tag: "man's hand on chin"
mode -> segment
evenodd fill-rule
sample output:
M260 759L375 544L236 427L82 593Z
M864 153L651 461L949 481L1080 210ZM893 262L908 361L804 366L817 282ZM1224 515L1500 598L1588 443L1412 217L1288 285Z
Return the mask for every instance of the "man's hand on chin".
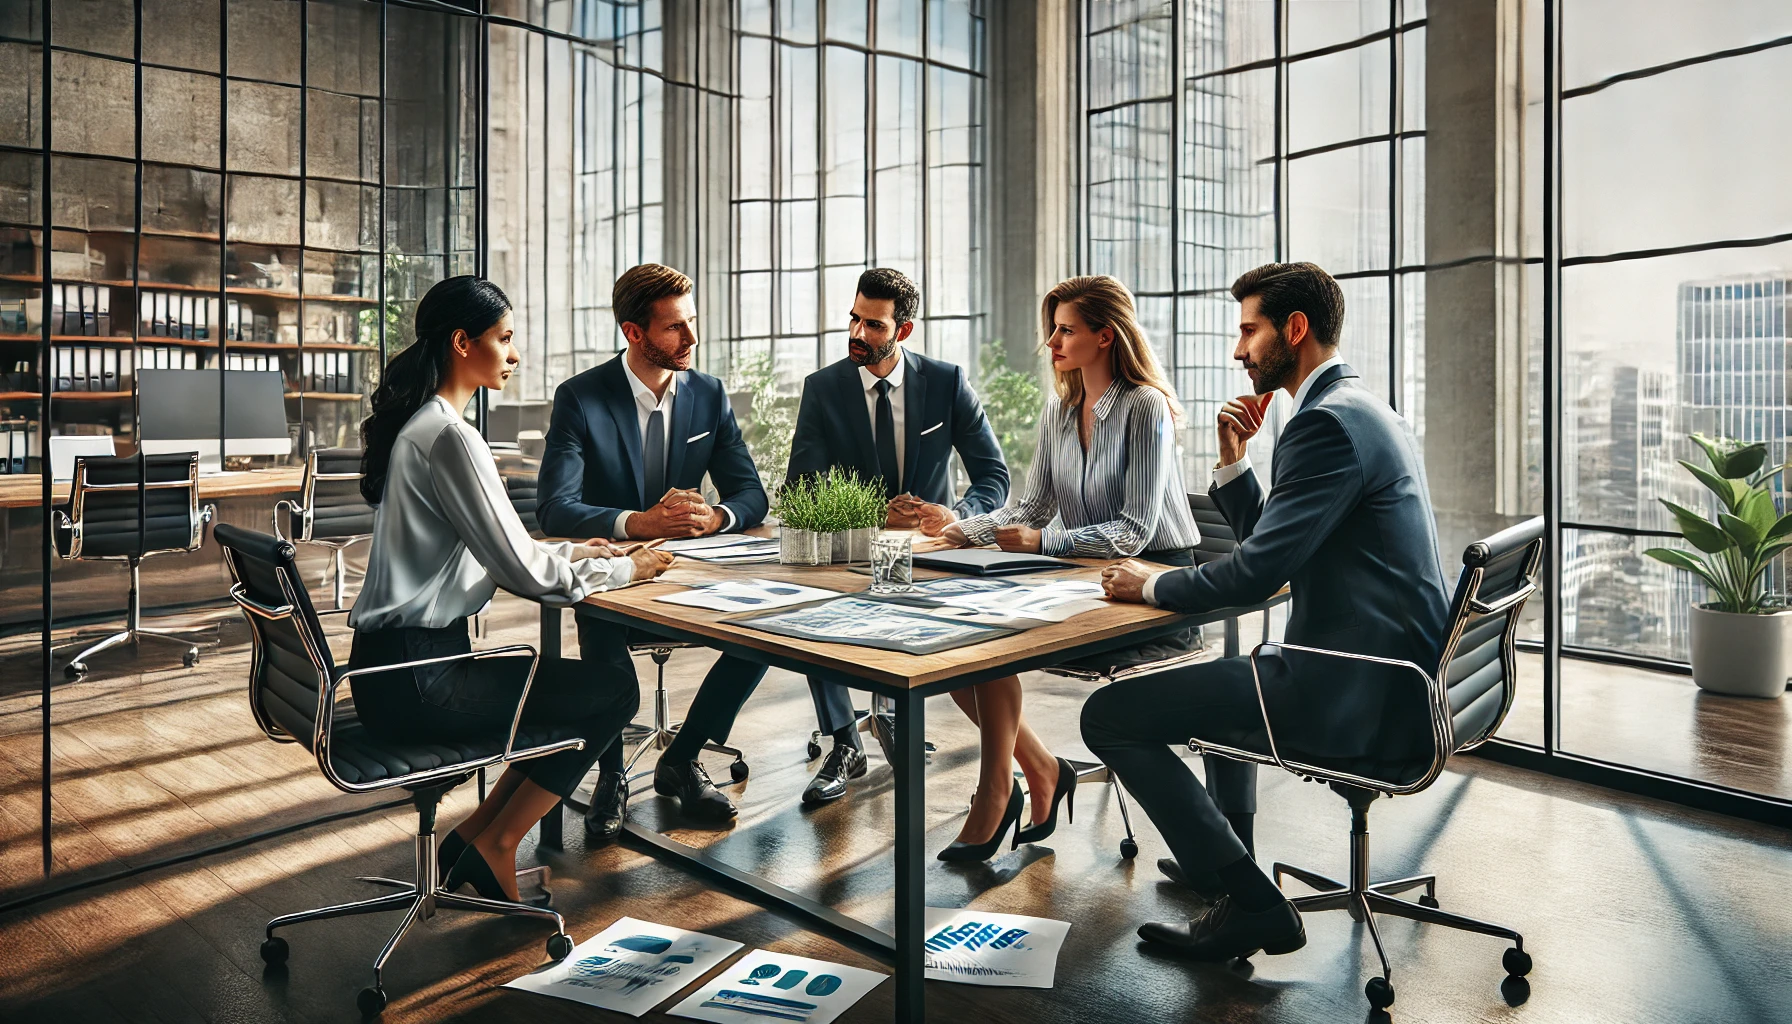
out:
M1146 582L1156 569L1137 559L1128 559L1106 567L1102 574L1102 583L1107 596L1115 600L1136 603L1144 603L1143 589Z

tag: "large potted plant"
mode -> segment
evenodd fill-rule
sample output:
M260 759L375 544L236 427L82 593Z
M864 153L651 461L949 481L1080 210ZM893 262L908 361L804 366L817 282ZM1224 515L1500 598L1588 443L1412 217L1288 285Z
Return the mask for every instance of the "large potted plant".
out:
M786 564L821 564L869 560L872 537L885 520L886 503L880 483L862 480L854 473L834 468L824 475L806 476L791 482L780 491L772 511L780 520L780 561Z
M1766 445L1692 435L1691 439L1705 451L1710 469L1682 460L1681 464L1718 497L1721 510L1713 521L1663 498L1684 537L1700 554L1669 548L1651 548L1644 553L1671 566L1697 574L1708 585L1713 601L1692 608L1691 651L1694 683L1715 693L1777 698L1784 693L1792 662L1792 616L1784 602L1767 595L1765 573L1775 557L1792 545L1792 514L1780 515L1769 487L1785 466L1765 467Z

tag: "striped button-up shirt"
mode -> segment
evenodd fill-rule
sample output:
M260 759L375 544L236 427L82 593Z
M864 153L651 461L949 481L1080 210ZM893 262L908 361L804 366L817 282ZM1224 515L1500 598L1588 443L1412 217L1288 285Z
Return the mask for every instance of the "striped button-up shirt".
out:
M1001 510L963 520L959 526L972 545L993 544L997 527L1017 523L1042 529L1040 553L1053 556L1116 558L1156 552L1189 550L1199 542L1199 532L1188 505L1169 407L1163 395L1155 389L1116 380L1095 403L1093 428L1086 453L1079 437L1078 408L1064 408L1056 396L1049 397L1040 419L1037 450L1025 484ZM1062 525L1050 525L1056 515Z

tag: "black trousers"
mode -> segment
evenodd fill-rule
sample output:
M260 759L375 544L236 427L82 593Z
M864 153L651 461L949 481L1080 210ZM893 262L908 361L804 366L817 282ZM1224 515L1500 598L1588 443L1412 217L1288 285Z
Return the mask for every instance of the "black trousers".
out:
M723 654L709 671L682 722L679 744L699 746L706 741L725 742L741 708L754 691L768 669L764 665ZM628 652L629 644L648 643L660 638L642 630L621 626L575 612L581 662L600 664L599 676L638 696L639 688L634 661ZM626 760L619 737L600 753L597 764L605 772L622 772ZM695 749L687 751L695 758Z
M455 662L354 678L350 684L359 718L375 736L395 742L430 743L494 739L501 743L509 729L527 675L528 660L520 656ZM586 746L515 763L516 768L537 785L563 798L572 794L601 752L612 745L638 709L638 689L615 685L602 669L571 659L541 658L538 663L523 711L521 726L556 739L583 737ZM465 619L439 630L412 627L355 632L349 665L361 668L468 653L471 647Z
M1216 869L1247 855L1224 815L1255 812L1256 765L1209 755L1205 760L1208 779L1204 787L1173 748L1196 737L1256 752L1267 752L1268 742L1248 657L1232 657L1117 682L1096 691L1083 706L1081 733L1089 749L1114 771L1159 831L1185 870ZM1277 709L1287 707L1283 678L1273 659L1265 659L1265 690L1274 718L1287 721Z

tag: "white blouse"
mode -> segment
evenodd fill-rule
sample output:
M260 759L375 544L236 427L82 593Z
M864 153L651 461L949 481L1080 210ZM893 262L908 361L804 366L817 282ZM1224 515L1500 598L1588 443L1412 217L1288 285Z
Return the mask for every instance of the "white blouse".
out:
M394 442L383 498L377 507L365 581L348 619L352 628L369 630L402 627L440 628L475 613L491 599L497 588L549 606L573 605L590 593L627 586L633 575L629 558L570 560L573 543L541 543L530 536L511 503L490 450L481 436L439 395L424 404L405 425Z

